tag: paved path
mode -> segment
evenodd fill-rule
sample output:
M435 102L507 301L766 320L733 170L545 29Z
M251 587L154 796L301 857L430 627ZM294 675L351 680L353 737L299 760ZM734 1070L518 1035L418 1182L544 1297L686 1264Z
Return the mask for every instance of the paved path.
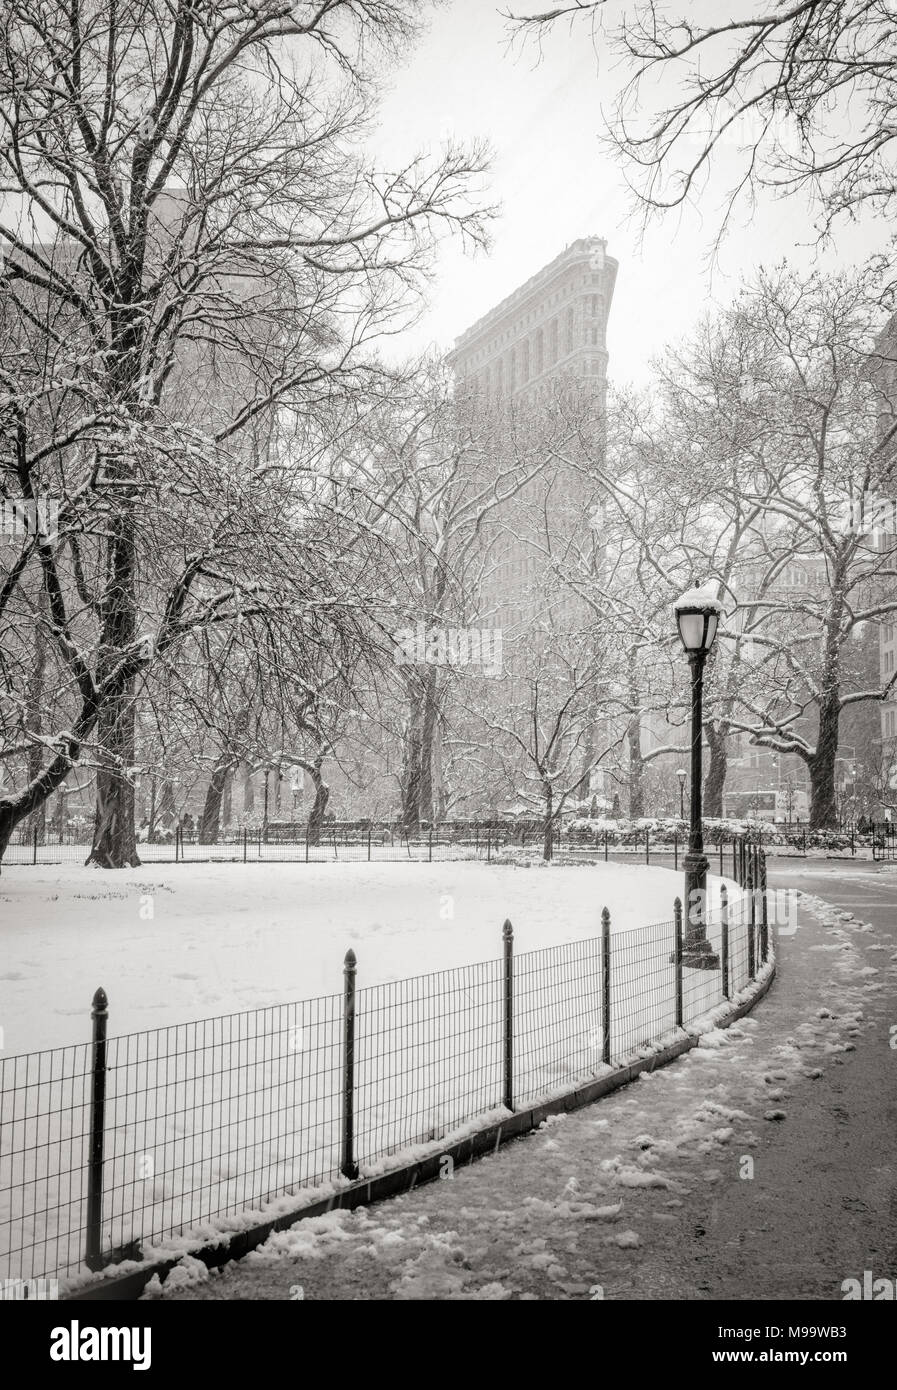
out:
M889 1044L897 1016L897 866L819 862L773 863L769 886L802 890L834 905L816 912L801 904L795 934L779 937L779 977L754 1014L674 1063L584 1110L548 1123L542 1130L443 1180L357 1213L335 1213L300 1224L212 1278L188 1259L169 1281L166 1297L233 1299L789 1299L839 1299L845 1278L897 1277L897 1053Z

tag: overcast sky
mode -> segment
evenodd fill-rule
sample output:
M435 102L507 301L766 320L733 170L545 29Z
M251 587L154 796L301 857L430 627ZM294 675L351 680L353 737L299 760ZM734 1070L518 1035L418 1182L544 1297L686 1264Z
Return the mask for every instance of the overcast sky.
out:
M438 143L448 134L465 138L485 136L494 148L491 197L502 204L491 253L470 258L453 246L442 247L430 307L420 324L402 338L401 349L410 353L434 344L446 349L464 329L580 235L603 235L620 266L608 335L612 379L644 381L650 355L684 334L711 299L726 300L749 269L788 257L807 267L816 257L812 219L803 199L768 199L751 221L745 212L730 233L715 267L707 264L722 198L735 166L725 153L712 187L696 211L673 212L640 244L624 179L613 158L600 152L596 136L623 72L599 37L597 55L586 23L558 28L538 60L534 48L509 47L507 25L493 0L451 0L433 16L429 32L393 80L373 143L384 164ZM836 248L823 254L826 265L859 261L888 240L886 224L870 222L840 229ZM754 12L751 0L714 0L713 14ZM517 0L517 11L535 10L536 4ZM694 0L677 0L693 14Z

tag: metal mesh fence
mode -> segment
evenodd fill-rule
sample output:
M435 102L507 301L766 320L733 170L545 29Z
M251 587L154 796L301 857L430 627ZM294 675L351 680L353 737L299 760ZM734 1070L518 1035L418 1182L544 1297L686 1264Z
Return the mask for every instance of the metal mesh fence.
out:
M92 1061L90 1044L78 1045L0 1059L0 1274L14 1278L76 1268L82 1263L85 1237L84 1177L88 1155Z
M746 895L734 892L729 907L727 992L724 985L722 918L717 912L706 925L710 959L694 969L687 951L679 958L675 920L615 933L611 924L597 937L514 955L508 928L501 958L356 990L350 952L343 993L111 1038L90 1043L0 1060L0 1276L25 1278L69 1273L137 1255L168 1238L326 1184L373 1172L412 1146L437 1142L504 1105L515 1109L570 1090L613 1064L639 1054L743 989L761 964L761 931L752 925Z
M604 1031L600 937L520 954L514 958L514 1100L522 1105L554 1091L572 1089L579 1079L593 1075L602 1062Z
M437 1140L471 1117L499 1106L502 1101L503 1013L503 962L495 960L358 990L356 1006L356 1053L357 1063L355 1113L356 1158L363 1165L414 1144Z

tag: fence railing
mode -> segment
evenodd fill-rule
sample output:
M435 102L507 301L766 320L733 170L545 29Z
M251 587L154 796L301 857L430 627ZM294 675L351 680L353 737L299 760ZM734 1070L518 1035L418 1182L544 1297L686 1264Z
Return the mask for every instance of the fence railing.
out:
M358 984L362 966L347 952L341 990L322 997L119 1036L107 1036L115 1001L96 990L89 1043L0 1059L0 1269L5 1277L62 1276L147 1254L166 1239L329 1184L339 1185L391 1162L411 1146L446 1141L461 1125L482 1122L573 1088L664 1038L745 988L769 956L764 855L757 845L743 844L734 853L733 875L745 891L721 896L704 925L711 950L701 968L692 968L677 898L669 921L615 933L606 908L596 938L515 953L511 922L505 922L495 959L378 985Z
M542 854L545 840L544 828L537 822L446 822L408 832L393 824L367 822L329 823L315 831L300 825L272 825L223 834L213 841L204 841L178 828L171 839L138 843L138 855L145 863L234 862L410 861L415 862L466 859L487 861L525 851ZM553 854L580 859L630 859L677 864L687 849L688 833L648 827L615 831L606 827L593 830L575 827L555 828L551 840ZM40 838L36 830L16 832L4 855L4 864L29 865L84 862L90 852L90 842L80 834ZM832 844L832 839L804 827L758 828L752 835L767 849L803 855L820 844ZM871 846L876 857L888 858L897 827L883 822L862 838L852 832L836 835L838 849L855 854L858 847ZM728 855L738 836L705 826L706 851L710 857Z

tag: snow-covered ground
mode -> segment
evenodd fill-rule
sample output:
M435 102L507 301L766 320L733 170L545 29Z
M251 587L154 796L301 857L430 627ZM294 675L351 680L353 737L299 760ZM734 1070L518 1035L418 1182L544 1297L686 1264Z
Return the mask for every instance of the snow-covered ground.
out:
M516 1102L562 1091L602 1070L603 1021L598 933L603 905L612 921L610 1047L613 1060L666 1034L676 1021L670 918L682 878L668 870L641 866L513 867L466 864L181 865L107 874L100 870L30 868L3 874L1 1007L5 1030L4 1156L0 1158L0 1245L14 1262L18 1241L33 1273L78 1268L90 1075L88 1005L98 983L110 998L103 1245L107 1248L159 1237L339 1179L342 1069L342 965L347 946L357 954L356 1157L366 1174L417 1143L440 1140L502 1105L504 997L500 926L510 916L515 928L514 1073ZM686 971L685 1015L691 1019L719 1002L719 971ZM743 987L743 933L733 930L732 981ZM19 1066L14 1055L64 1047Z
M726 1029L704 1034L698 1049L579 1112L549 1117L539 1132L465 1168L445 1167L440 1180L366 1209L334 1211L277 1234L245 1258L213 1274L188 1254L161 1285L154 1279L143 1297L183 1299L512 1300L752 1300L841 1300L846 1277L886 1268L893 1190L891 1102L894 1092L887 1042L897 970L893 917L879 929L846 911L805 896L798 933L783 942L783 974L755 1014ZM863 875L853 873L841 896L856 894Z
M476 863L240 864L166 865L116 872L73 866L5 868L0 883L0 1009L7 1055L64 1045L88 1039L90 1000L100 984L110 1000L109 1034L120 1034L340 992L344 955L351 946L358 958L358 986L371 985L500 957L502 923L511 918L518 953L598 936L602 906L608 906L614 932L671 919L673 898L682 891L682 877L668 869L609 864L569 867L505 867Z

